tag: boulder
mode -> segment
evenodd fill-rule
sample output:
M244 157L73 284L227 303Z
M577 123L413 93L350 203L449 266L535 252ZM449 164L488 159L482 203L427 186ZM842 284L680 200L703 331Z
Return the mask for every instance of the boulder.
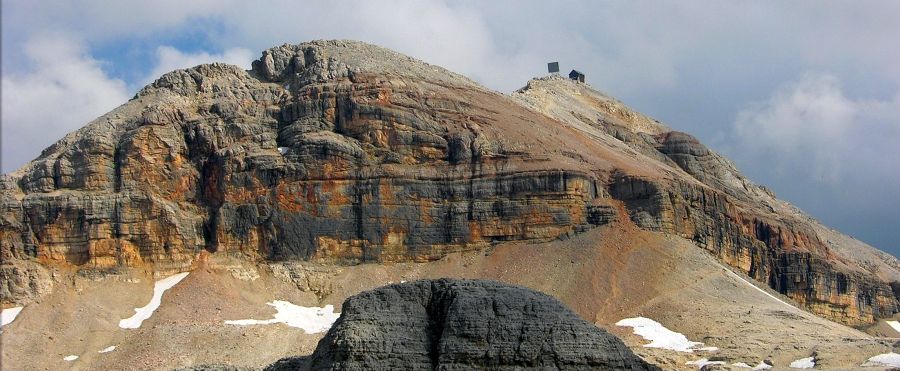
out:
M361 293L345 301L341 316L319 344L307 365L311 370L416 369L466 370L470 369L517 370L535 369L548 370L560 369L655 370L659 368L640 359L619 339L600 328L580 318L556 299L536 291L492 281L441 279L396 284Z

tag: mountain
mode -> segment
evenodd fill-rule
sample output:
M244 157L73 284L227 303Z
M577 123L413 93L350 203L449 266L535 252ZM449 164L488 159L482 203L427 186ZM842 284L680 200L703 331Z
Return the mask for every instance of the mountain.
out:
M123 346L105 359L93 354L76 360L92 367L139 361L147 368L170 368L188 363L223 360L229 347L260 350L244 365L261 366L298 350L272 346L278 341L234 338L234 328L194 327L189 320L220 324L230 316L253 314L242 304L272 300L275 294L310 303L340 305L344 298L393 280L448 276L496 279L537 289L559 298L583 318L605 327L645 311L691 335L701 335L702 327L683 323L684 314L708 319L720 334L711 339L725 357L775 357L777 362L816 350L820 364L847 367L890 348L884 341L848 327L868 328L899 311L900 266L895 258L826 227L742 176L735 166L688 134L677 132L582 83L552 76L532 80L510 96L491 91L460 75L380 47L352 41L316 41L267 49L248 72L226 64L210 64L167 73L127 102L44 150L40 157L2 178L0 292L4 306L25 306L21 317L3 330L18 334L3 350L5 360L28 362L15 350L47 345L46 334L21 329L42 312L54 327L71 329L52 349L71 347L83 333L109 333L110 340L151 342L144 350ZM121 334L113 324L144 300L121 295L149 293L152 279L190 270L192 274L172 289L173 301L163 299L156 322L168 330L135 329L144 336ZM230 339L198 353L154 339L160 331L190 344L201 339ZM61 316L50 305L113 319L80 324L75 311ZM638 354L664 364L680 358L635 348ZM151 350L169 355L161 358L134 356ZM62 356L38 363L55 369ZM303 338L309 352L318 335ZM621 334L630 346L641 340Z

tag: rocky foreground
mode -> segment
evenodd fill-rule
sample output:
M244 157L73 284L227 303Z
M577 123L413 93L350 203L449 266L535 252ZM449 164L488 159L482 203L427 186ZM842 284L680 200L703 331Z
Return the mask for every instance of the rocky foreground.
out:
M351 297L343 304L344 312L309 358L288 358L270 365L266 370L379 370L383 369L412 370L468 370L473 369L522 370L526 369L555 370L593 369L600 370L659 370L635 355L618 338L581 319L554 298L531 290L490 281L441 279L390 285Z
M0 302L4 307L23 306L21 318L3 330L23 334L3 348L4 358L26 365L22 350L52 344L60 353L84 334L110 330L109 339L122 339L114 325L143 301L130 296L104 293L100 285L143 294L154 279L185 271L211 270L208 283L190 283L201 297L173 313L164 298L161 311L183 326L182 318L221 324L223 311L243 316L250 310L212 303L235 301L237 291L211 279L226 274L254 283L241 291L241 303L277 299L252 290L269 289L304 302L339 306L344 298L402 276L436 276L426 269L443 269L447 276L488 277L522 284L555 295L585 319L607 326L640 310L654 311L704 337L699 326L673 316L743 313L754 321L785 323L787 329L769 328L787 339L753 333L762 340L734 345L733 358L743 357L739 347L752 348L753 357L792 357L811 353L815 343L830 338L853 349L850 357L820 358L837 366L857 365L884 344L863 333L806 316L810 313L863 330L900 312L900 266L897 259L824 226L743 177L732 164L689 135L677 132L586 86L558 77L537 78L512 95L495 93L462 76L379 47L351 41L316 41L267 49L249 71L218 63L167 73L119 107L44 150L40 157L0 180ZM788 316L736 294L755 291L730 275L735 272L790 303ZM764 331L735 318L718 318L723 345L740 337L725 330ZM185 343L234 335L234 330L206 327ZM166 360L146 359L148 369L196 362L186 357ZM671 296L675 292L705 301L701 307ZM255 365L292 353L261 354ZM66 335L44 333L41 327L71 329ZM96 305L85 307L78 301L90 292ZM43 310L48 324L27 323ZM187 308L208 310L208 318L195 317ZM224 358L225 350L214 350L204 360ZM83 323L85 313L110 317ZM286 281L301 291L298 295L281 289ZM812 330L792 338L791 326ZM57 354L40 368L56 369ZM658 362L673 364L684 360L663 356ZM382 272L381 279L364 276L370 269Z

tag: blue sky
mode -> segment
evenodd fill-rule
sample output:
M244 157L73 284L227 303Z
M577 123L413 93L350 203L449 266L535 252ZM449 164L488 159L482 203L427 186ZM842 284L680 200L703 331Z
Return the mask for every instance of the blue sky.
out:
M39 1L11 0L2 2L2 171L13 171L58 139L131 97L140 87L167 71L216 60L246 66L266 47L315 39L350 38L379 44L464 74L498 91L509 92L524 85L529 78L543 74L547 61L559 60L563 70L577 68L586 73L589 83L678 130L690 133L731 159L749 176L833 227L894 254L900 253L900 94L899 1L691 1L639 1L617 2L579 1L345 1L311 2L277 0L259 3L232 0L156 1Z

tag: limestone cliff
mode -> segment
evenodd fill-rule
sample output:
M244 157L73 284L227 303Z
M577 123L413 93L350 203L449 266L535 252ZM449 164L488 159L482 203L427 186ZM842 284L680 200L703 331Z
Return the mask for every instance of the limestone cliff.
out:
M862 244L851 245L744 178L727 161L684 133L677 133L607 97L602 99L586 86L559 79L536 80L512 97L493 92L463 77L385 49L353 41L317 41L268 49L249 71L220 63L170 72L140 91L133 99L44 150L40 157L13 173L3 176L0 209L0 246L3 302L26 302L47 293L49 269L108 270L131 266L162 273L187 269L202 250L259 261L304 260L338 264L435 260L455 251L479 249L505 241L539 241L561 238L616 220L691 239L725 261L823 315L849 324L864 324L899 311L891 283L900 277L897 261Z
M776 198L769 190L746 179L731 162L708 148L688 134L674 131L584 84L575 84L557 76L532 80L512 96L527 106L568 123L586 134L606 141L615 138L623 152L630 152L638 162L663 164L675 172L671 176L660 178L636 176L620 170L608 185L609 194L615 199L623 201L630 218L641 228L675 234L692 240L731 266L742 271L802 304L814 313L851 325L862 325L900 310L892 288L898 286L900 267L896 258L823 226L794 207Z

